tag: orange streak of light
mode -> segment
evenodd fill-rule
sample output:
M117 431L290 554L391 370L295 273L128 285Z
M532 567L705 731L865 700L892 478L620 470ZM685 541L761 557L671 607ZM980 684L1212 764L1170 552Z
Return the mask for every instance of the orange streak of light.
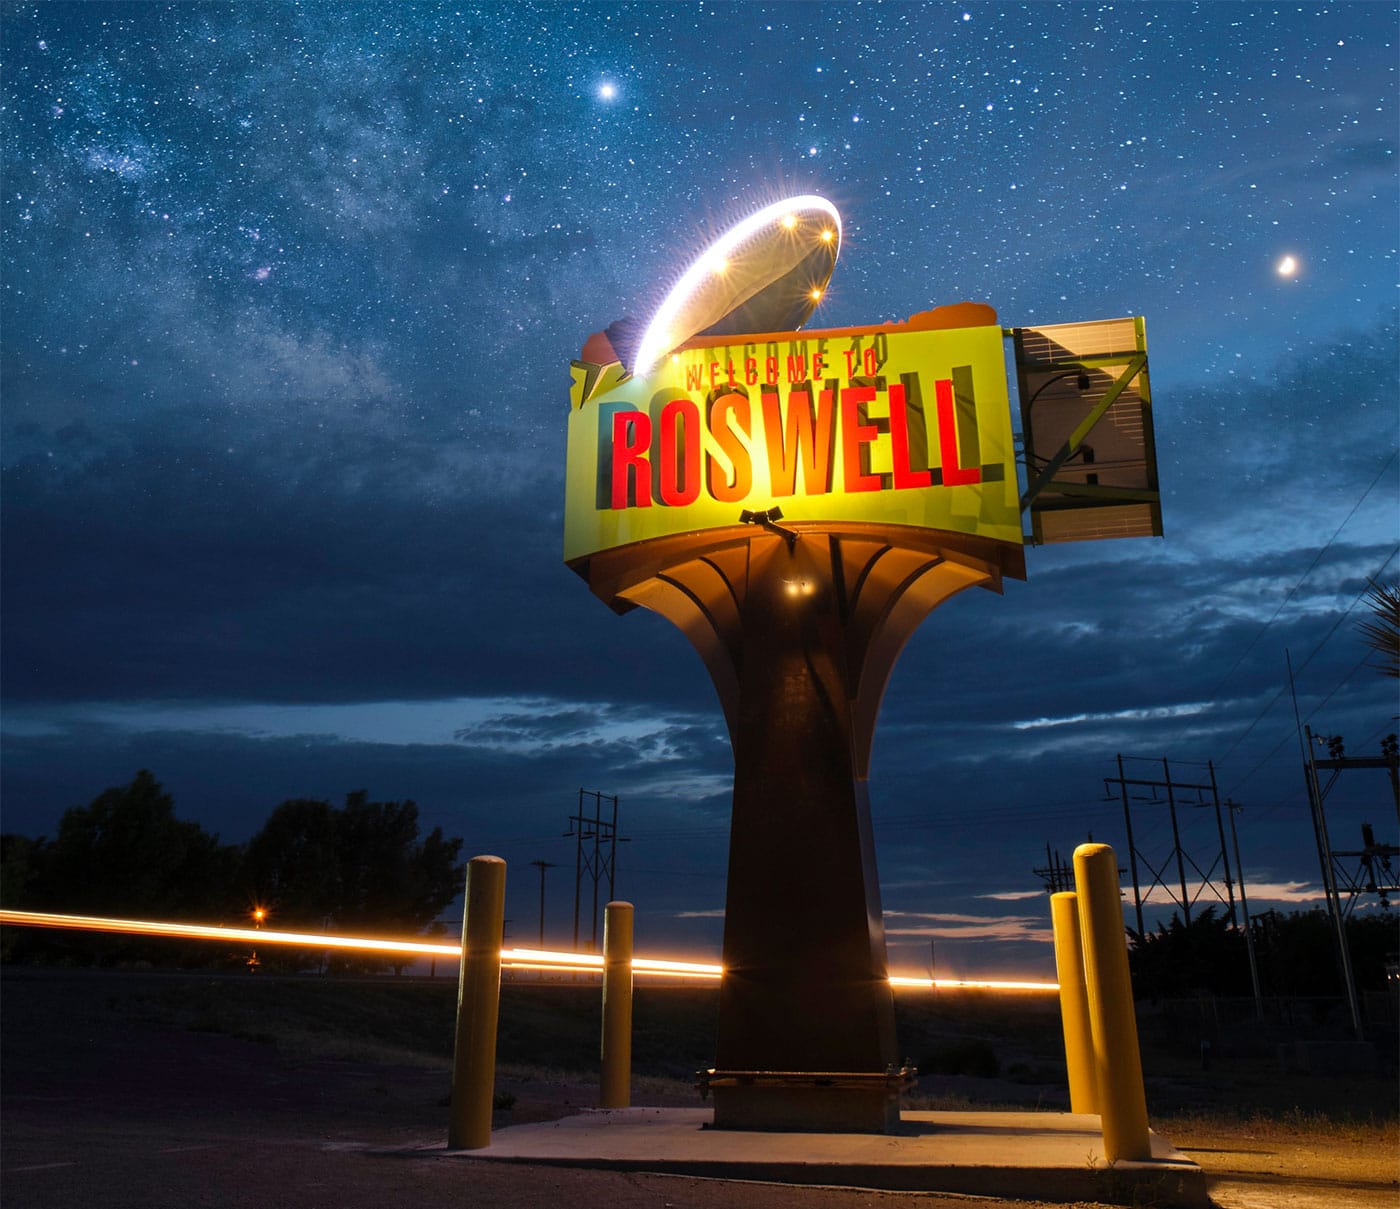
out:
M436 956L460 957L460 946L377 938L363 938L273 930L123 919L11 910L0 910L0 924L195 939L244 942L257 946L275 944Z
M930 990L946 990L965 989L1058 992L1059 986L1058 982L1018 980L930 979L926 977L891 976L889 980L894 988L912 988Z
M0 924L268 945L272 944L461 959L461 949L459 945L275 930L137 920L0 909ZM598 954L518 948L501 950L501 961L507 968L601 972L604 958ZM896 988L1055 991L1059 986L1054 982L930 979L894 975L888 980ZM689 962L658 958L634 957L632 970L637 974L715 979L722 977L723 969L719 964Z
M327 934L139 920L0 909L0 924L49 928L269 945L273 944L461 959L461 947L456 945L377 938L340 936ZM525 949L502 949L501 962L509 968L602 971L602 955ZM638 957L632 962L635 973L666 976L718 978L723 970L717 965Z

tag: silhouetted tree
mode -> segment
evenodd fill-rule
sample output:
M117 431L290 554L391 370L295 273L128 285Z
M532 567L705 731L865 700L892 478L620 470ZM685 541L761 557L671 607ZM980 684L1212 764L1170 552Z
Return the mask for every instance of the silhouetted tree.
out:
M1209 906L1185 925L1179 913L1144 936L1131 931L1129 957L1135 997L1153 999L1185 997L1204 992L1225 996L1245 996L1252 993L1244 935ZM1330 997L1342 995L1333 924L1325 909L1285 914L1272 911L1253 917L1252 926L1263 991L1271 996ZM1397 921L1393 912L1385 911L1354 915L1346 921L1346 932L1357 989L1384 989L1386 959L1397 949Z
M15 834L2 834L0 838L0 906L12 909L29 909L32 903L32 887L39 873L47 844L43 838L35 839ZM0 931L0 960L9 961L23 958L29 943L26 939L26 929L6 928Z
M338 826L337 811L325 800L294 799L281 803L245 847L241 880L249 890L248 899L272 910L279 926L322 929L334 921L341 901Z
M1225 995L1248 995L1251 989L1244 936L1210 906L1197 913L1188 925L1177 913L1166 923L1159 923L1156 931L1142 935L1130 930L1129 958L1135 997L1152 999L1188 996L1204 991Z
M173 801L150 771L140 770L129 785L107 789L88 805L65 812L54 841L7 834L0 845L0 890L6 907L117 917L247 923L252 907L265 906L271 927L405 936L420 933L461 891L465 867L456 861L463 841L445 837L440 827L420 839L418 808L414 802L371 802L363 790L349 794L339 810L323 800L285 800L244 848L225 846L194 823L175 818ZM249 949L72 932L5 929L5 960L219 964L246 957ZM259 957L269 964L295 968L318 962L321 955L300 949L259 947ZM336 966L370 968L401 962L340 958Z
M0 838L0 906L17 909L24 908L31 899L31 890L44 857L47 842L44 838L35 839L15 834L2 834Z
M1373 665L1384 674L1393 678L1400 678L1400 581L1387 584L1371 584L1364 598L1372 612L1372 619L1358 624L1364 643L1380 656L1380 661Z
M344 807L338 810L325 801L299 800L284 802L246 847L243 882L277 925L323 929L352 934L414 935L429 923L460 893L465 867L455 862L463 841L446 838L438 827L420 841L418 809L414 801L372 802L363 790L348 794ZM338 967L384 965L380 962L336 957L332 963ZM280 952L271 958L275 963L298 963L298 957Z
M78 913L139 916L170 919L201 918L228 910L235 852L193 822L175 818L173 800L150 771L142 769L128 785L106 789L88 806L69 809L62 817L56 837L48 847L34 892L47 908Z
M233 905L233 878L238 852L204 831L197 823L175 818L173 801L149 770L140 770L126 786L108 788L86 806L66 810L53 842L31 841L27 850L12 843L10 856L17 862L23 857L26 868L19 904L27 908L78 914L170 920L218 920L227 917ZM210 950L166 942L68 933L50 937L38 947L62 959L112 961L193 959L202 962L210 958Z
M435 918L460 891L465 867L454 863L463 841L446 839L437 827L422 842L418 842L418 811L415 802L370 802L362 791L348 795L339 822L342 904L339 922L343 928L395 928L416 932Z
M1325 908L1283 914L1272 910L1253 920L1262 976L1267 993L1292 996L1337 996L1342 994L1333 922ZM1395 912L1382 910L1354 914L1346 920L1345 929L1354 977L1359 990L1381 990L1385 988L1385 963L1400 946L1400 933Z

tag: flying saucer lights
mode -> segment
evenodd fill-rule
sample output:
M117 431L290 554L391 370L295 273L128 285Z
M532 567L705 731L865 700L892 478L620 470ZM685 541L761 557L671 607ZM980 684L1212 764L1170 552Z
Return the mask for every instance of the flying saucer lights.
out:
M637 348L631 372L641 377L654 367L665 355L694 336L791 331L802 327L823 295L840 250L841 219L833 203L817 195L804 195L773 203L735 225L703 252L682 276L656 311Z

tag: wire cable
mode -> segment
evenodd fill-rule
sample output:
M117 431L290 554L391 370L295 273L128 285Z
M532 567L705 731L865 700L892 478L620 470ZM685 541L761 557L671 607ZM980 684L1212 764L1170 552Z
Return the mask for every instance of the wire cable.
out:
M1216 697L1263 635L1278 617L1329 549L1395 460L1400 451L1392 451L1378 472L1324 546L1319 551L1269 619L1259 630L1210 694L1210 699Z
M1265 706L1249 725L1231 744L1220 758L1219 763L1223 764L1268 713L1282 694L1287 685L1282 683ZM1332 636L1346 618L1365 597L1365 592L1362 592L1341 615L1322 639L1318 642L1300 665L1294 671L1295 676L1303 670ZM1398 546L1389 556L1378 571L1375 578L1379 578L1400 551ZM1243 780L1235 785L1230 792L1232 793L1262 765L1262 760ZM1352 673L1347 673L1349 678Z

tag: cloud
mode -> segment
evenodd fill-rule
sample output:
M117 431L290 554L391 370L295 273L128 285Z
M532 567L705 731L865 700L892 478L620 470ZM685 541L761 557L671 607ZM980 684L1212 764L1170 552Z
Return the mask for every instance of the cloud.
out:
M1002 916L992 917L955 913L915 913L889 910L885 915L885 931L888 938L902 941L924 938L1018 944L1030 942L1040 944L1053 942L1053 934L1046 918L1034 916Z
M1090 723L1115 722L1141 722L1194 716L1212 708L1208 703L1196 702L1187 704L1128 709L1096 714L1083 713L1057 718L1038 718L1010 723L1013 730L1024 731Z
M517 755L603 744L631 749L639 761L676 760L693 754L692 732L706 734L714 743L725 741L712 724L683 714L670 715L609 701L573 702L550 698L462 697L413 701L361 701L349 703L217 703L199 700L138 702L129 701L41 704L10 709L0 723L0 732L19 737L75 735L95 726L130 734L157 732L225 734L257 739L306 738L324 741L401 745L458 745Z
M1256 881L1251 879L1246 882L1246 892L1253 912L1257 913L1262 904L1311 905L1325 903L1326 896L1322 888L1314 883L1298 881ZM1202 909L1213 904L1219 912L1225 908L1217 893L1200 881L1187 879L1186 886L1188 898ZM1157 905L1170 904L1180 897L1180 886L1169 889L1162 886L1153 886L1143 894L1143 903Z

